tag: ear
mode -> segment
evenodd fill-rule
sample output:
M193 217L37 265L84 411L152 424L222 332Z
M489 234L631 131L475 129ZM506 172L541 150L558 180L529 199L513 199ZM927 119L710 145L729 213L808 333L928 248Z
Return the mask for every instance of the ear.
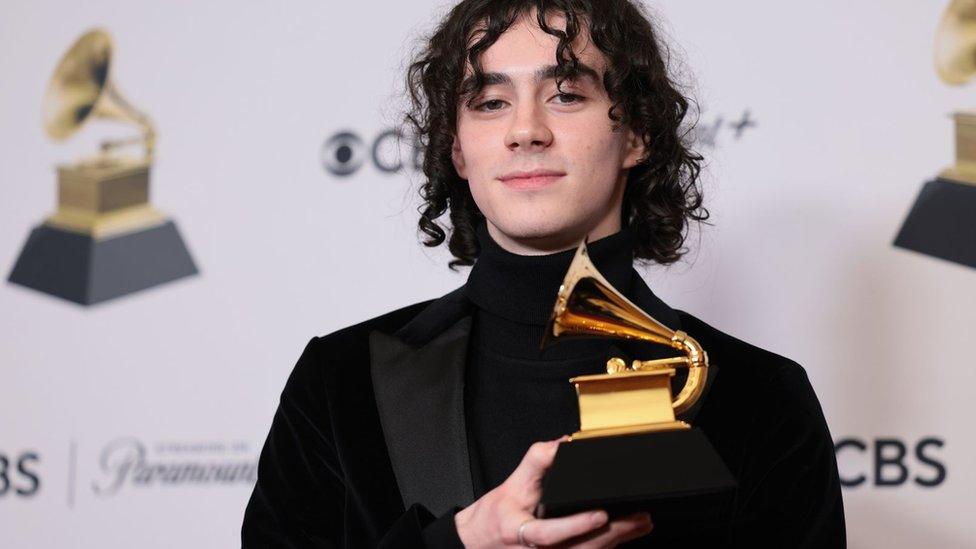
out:
M451 152L452 161L459 176L463 179L467 180L465 160L457 137L455 134Z
M647 147L641 137L635 134L632 130L628 129L626 133L627 137L626 148L622 169L629 169L635 166L642 161L646 157Z

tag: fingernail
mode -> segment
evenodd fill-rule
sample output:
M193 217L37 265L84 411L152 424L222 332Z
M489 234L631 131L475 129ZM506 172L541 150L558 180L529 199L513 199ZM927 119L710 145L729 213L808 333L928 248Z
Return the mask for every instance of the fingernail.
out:
M591 513L590 517L593 524L600 525L606 522L608 517L605 511L597 511L592 513Z

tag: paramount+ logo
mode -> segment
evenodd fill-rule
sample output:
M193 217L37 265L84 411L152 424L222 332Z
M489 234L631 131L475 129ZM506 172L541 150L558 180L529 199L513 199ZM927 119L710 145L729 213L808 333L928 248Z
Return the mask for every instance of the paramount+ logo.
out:
M912 441L899 438L877 438L871 439L852 437L845 438L835 441L835 454L837 459L841 485L846 488L857 488L871 486L882 488L892 488L912 485L924 488L935 488L941 486L947 479L947 469L943 456L946 443L944 439L931 436Z
M150 445L135 437L124 437L111 442L102 449L98 461L100 477L92 482L91 487L95 494L101 496L115 495L125 488L143 489L188 486L208 486L253 485L257 478L257 461L250 451L249 444L242 442L227 443L218 441L182 443L178 442L161 442Z
M6 501L34 502L42 492L66 496L67 507L72 508L82 499L89 501L117 496L130 491L167 491L175 489L249 489L256 483L258 455L253 444L244 440L214 440L146 442L136 437L122 437L109 442L95 455L78 451L79 445L76 440L70 439L66 453L44 450L0 447L0 506ZM50 490L47 472L52 468L63 471L54 478L66 483Z

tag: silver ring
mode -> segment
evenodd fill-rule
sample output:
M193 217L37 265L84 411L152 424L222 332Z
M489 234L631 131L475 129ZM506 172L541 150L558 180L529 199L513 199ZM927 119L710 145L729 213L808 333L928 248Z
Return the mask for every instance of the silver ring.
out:
M529 518L521 523L517 531L517 540L519 545L532 548L538 547L534 543L528 542L524 539L524 529L528 523L537 519L533 518Z

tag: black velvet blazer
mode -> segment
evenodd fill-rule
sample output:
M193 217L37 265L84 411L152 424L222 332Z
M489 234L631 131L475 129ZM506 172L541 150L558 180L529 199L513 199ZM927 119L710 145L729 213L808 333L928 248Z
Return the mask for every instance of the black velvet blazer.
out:
M436 300L416 304L309 341L286 384L260 459L257 483L244 515L242 539L243 547L459 547L452 514L476 500L464 413L464 372L472 308L462 287ZM662 323L692 335L708 353L711 365L707 393L683 418L704 431L738 482L736 491L717 497L691 498L681 504L652 509L653 533L627 546L666 547L845 547L845 522L833 444L818 401L803 369L792 361L726 335L689 314L671 309L652 293L635 271L630 298ZM630 464L639 475L639 464Z

